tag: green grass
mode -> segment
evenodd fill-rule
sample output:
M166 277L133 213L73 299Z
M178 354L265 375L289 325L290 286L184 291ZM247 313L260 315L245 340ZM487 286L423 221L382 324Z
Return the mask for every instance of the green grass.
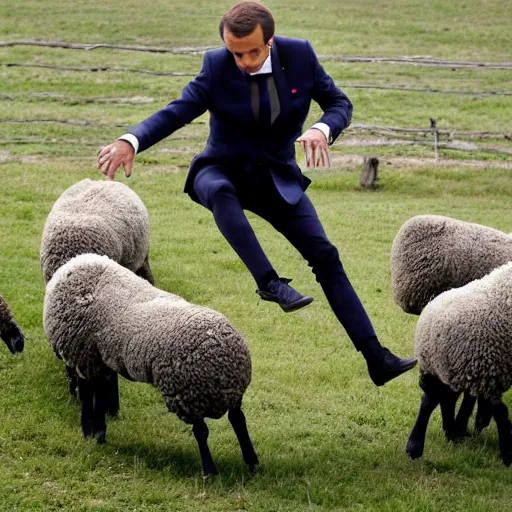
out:
M258 475L249 478L227 418L209 422L211 450L222 475L203 483L196 444L189 427L167 412L158 391L146 385L121 381L121 418L109 423L106 446L80 439L79 406L68 397L63 366L50 352L42 326L43 283L38 260L41 231L51 206L64 189L85 177L100 178L94 161L97 149L177 95L188 79L117 71L80 72L6 66L10 63L120 67L158 71L198 71L202 57L191 55L164 55L106 50L80 51L30 47L0 48L0 184L0 293L8 300L27 338L26 353L13 358L2 344L0 358L0 510L142 511L450 511L506 511L511 503L510 473L497 458L497 433L494 425L478 436L454 445L444 441L438 411L433 415L423 458L412 464L403 450L420 401L416 370L379 389L370 383L364 362L338 324L307 265L285 240L258 217L249 216L262 244L281 275L292 277L299 291L316 296L313 305L287 316L276 305L258 301L253 280L218 232L209 214L182 193L185 171L192 156L202 148L207 134L206 116L137 157L133 178L118 177L140 195L151 215L151 264L159 287L224 313L244 335L251 349L254 376L244 403L249 429L262 463ZM432 163L433 149L422 146L347 146L344 140L370 137L348 131L332 154L352 156L371 154L381 159L379 190L367 194L358 190L359 170L356 165L307 173L314 180L309 192L383 343L401 355L411 355L416 318L402 313L391 297L389 259L392 240L404 221L416 214L442 214L512 232L512 183L506 157L480 151L441 151L441 165ZM467 0L464 5L413 1L343 3L270 1L282 34L309 38L319 53L378 56L427 55L448 59L501 62L509 59L512 42L507 2ZM354 123L425 128L433 116L441 129L511 133L512 96L482 97L351 88L350 84L397 85L478 92L510 89L510 70L443 69L398 65L324 62L324 66L345 89L355 104ZM63 4L55 1L15 3L9 0L0 6L0 40L33 39L175 46L219 44L216 23L230 2L153 2L143 6L131 0ZM82 120L88 126L59 123L6 123L22 119ZM100 103L97 99L148 97L149 104ZM493 143L508 149L511 143L502 137ZM396 156L421 160L414 167ZM319 110L313 107L309 121L313 122ZM39 93L62 95L44 98Z

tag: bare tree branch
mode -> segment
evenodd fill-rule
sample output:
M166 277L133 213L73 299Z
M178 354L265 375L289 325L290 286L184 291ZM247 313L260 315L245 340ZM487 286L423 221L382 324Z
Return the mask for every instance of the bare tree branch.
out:
M43 68L56 70L86 72L107 72L111 71L116 72L132 72L158 76L195 76L197 73L189 72L160 72L143 69L119 67L99 66L88 67L72 66L60 66L45 64L14 63L13 63L5 63L1 65L8 67Z
M381 63L404 64L420 66L459 68L480 68L503 69L512 69L512 62L485 62L457 61L440 59L436 59L425 57L370 57L348 56L333 54L318 55L319 60L335 60L347 62L362 63Z
M428 66L458 68L481 68L504 69L512 69L512 62L482 62L460 61L444 59L438 59L422 56L373 57L351 56L336 54L325 54L317 56L322 60L338 60L346 62L365 63L397 63L421 66ZM71 43L59 41L19 40L11 41L0 41L0 47L25 46L36 46L83 50L89 51L100 48L131 51L161 53L184 54L201 54L210 49L216 48L219 46L175 47L159 47L135 45L120 45L105 43Z
M512 95L512 91L480 91L458 90L449 90L426 88L422 88L410 87L406 85L384 85L362 84L336 84L343 89L351 89L349 88L359 89L394 90L398 90L406 92L434 93L459 95L482 96L505 96Z
M353 124L348 127L345 132L359 131L390 135L401 133L421 135L427 136L431 135L431 128L408 128L388 126L382 126L358 124ZM438 129L438 134L449 138L452 137L475 139L482 139L486 138L493 139L500 139L511 140L512 133L495 132L487 131L468 131L448 130Z
M210 49L216 48L217 46L181 47L159 47L131 45L120 45L105 43L89 44L91 43L71 43L59 41L22 40L14 40L12 41L0 41L0 47L25 46L31 46L50 47L67 49L86 50L88 51L103 48L120 50L144 52L183 54L200 54Z

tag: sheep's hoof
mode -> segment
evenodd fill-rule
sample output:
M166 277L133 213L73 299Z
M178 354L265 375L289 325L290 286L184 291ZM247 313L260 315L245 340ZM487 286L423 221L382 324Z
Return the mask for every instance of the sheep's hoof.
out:
M103 430L102 432L96 433L95 435L97 443L98 444L105 444L106 442L106 434Z
M499 456L504 464L505 466L510 467L512 464L512 450L511 452L501 453L500 452Z
M257 463L250 464L248 465L248 469L251 476L254 476L259 470L259 462L255 462Z
M409 441L406 447L406 452L411 460L413 461L419 458L423 455L423 445L417 444L413 442Z
M213 470L211 470L207 472L203 471L203 474L202 474L204 482L205 481L210 480L215 478L219 473L217 469Z
M94 430L92 422L88 422L84 424L82 424L82 432L84 439L95 436L94 435Z

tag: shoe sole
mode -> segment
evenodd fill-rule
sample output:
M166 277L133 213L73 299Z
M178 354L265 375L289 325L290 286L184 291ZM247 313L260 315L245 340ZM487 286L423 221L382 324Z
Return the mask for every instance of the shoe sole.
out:
M291 304L287 304L283 305L276 301L275 296L271 295L267 295L264 291L258 291L258 294L262 300L274 302L277 302L284 312L292 312L302 308L310 304L315 299L311 296L305 296L301 299Z
M310 296L307 296L295 303L288 305L283 305L279 304L283 311L289 313L297 310L307 306L308 305L312 302L313 302L314 298Z
M397 377L410 370L416 366L418 362L417 359L416 360L407 365L400 368L400 369L393 372L389 372L386 376L386 379L382 380L374 381L374 384L379 387L383 385Z

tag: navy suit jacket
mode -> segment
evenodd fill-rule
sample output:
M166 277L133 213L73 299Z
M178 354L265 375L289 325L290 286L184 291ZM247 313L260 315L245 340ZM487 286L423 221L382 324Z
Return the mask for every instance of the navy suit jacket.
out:
M290 204L296 204L311 181L301 173L295 158L295 141L300 135L312 101L316 101L324 112L318 121L327 124L331 131L330 144L350 122L353 106L347 97L336 85L320 64L309 42L305 40L276 36L271 51L272 71L280 103L280 113L271 126L263 127L254 118L251 106L250 87L244 73L236 65L232 54L224 47L206 52L200 73L183 89L182 96L128 131L139 140L139 152L148 148L199 116L208 110L210 114L210 133L204 150L192 160L185 184L185 191L197 202L193 187L193 181L198 171L208 165L219 165L228 173L256 172L263 167L268 169L281 196Z

